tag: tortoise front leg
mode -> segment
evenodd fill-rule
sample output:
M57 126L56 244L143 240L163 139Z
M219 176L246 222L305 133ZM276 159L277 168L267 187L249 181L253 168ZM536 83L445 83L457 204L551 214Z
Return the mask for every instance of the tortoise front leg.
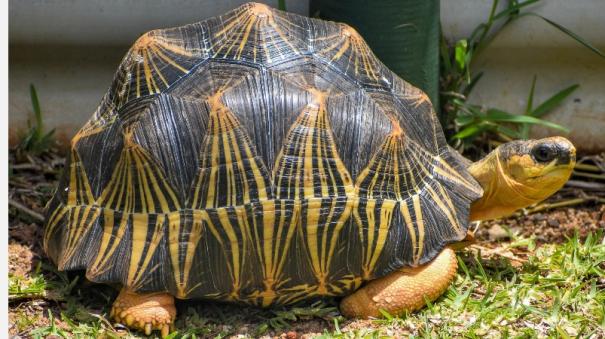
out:
M150 335L153 330L160 330L163 338L168 335L176 317L176 309L174 303L174 297L167 293L156 293L138 294L123 288L114 302L112 307L110 316L118 322L122 323L132 329L144 331L146 335Z
M381 278L371 281L351 295L343 299L340 305L341 312L348 317L366 318L371 317L381 317L380 308L392 315L400 315L407 312L412 312L426 306L425 298L430 301L437 299L447 288L454 279L457 268L457 260L453 249L447 247L432 261L424 266L404 268Z

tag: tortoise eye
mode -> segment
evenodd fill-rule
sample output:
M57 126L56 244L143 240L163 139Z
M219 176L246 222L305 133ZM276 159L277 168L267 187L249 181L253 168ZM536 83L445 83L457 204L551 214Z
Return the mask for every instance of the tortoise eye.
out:
M536 161L544 163L552 161L556 156L556 151L552 148L546 145L542 144L537 146L532 150L532 154L534 158Z

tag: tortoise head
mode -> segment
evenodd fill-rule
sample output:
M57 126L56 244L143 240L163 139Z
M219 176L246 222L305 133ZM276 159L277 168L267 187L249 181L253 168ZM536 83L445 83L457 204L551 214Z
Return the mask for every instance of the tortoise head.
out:
M485 158L469 167L471 172L484 188L484 196L472 204L471 219L478 220L497 218L513 213L517 209L523 208L546 199L560 189L570 177L575 164L575 148L571 142L562 137L552 137L536 140L513 141L500 146Z
M575 148L568 140L562 137L553 137L538 140L516 141L505 144L497 150L501 171L500 175L507 177L507 183L512 180L518 194L525 198L540 201L545 199L561 188L569 178L575 164Z

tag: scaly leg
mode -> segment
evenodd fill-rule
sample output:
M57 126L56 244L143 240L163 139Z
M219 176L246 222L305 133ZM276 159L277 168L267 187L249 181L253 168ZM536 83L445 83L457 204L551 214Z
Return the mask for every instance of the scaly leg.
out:
M366 318L371 317L381 317L380 308L392 315L400 315L406 312L412 312L426 306L425 298L430 301L437 299L448 287L453 280L457 269L457 261L455 253L451 248L447 247L432 261L425 265L411 268L404 268L381 278L371 281L351 295L343 299L340 305L341 312L348 317Z
M157 293L137 294L126 289L122 289L113 304L111 311L111 315L116 321L124 324L132 329L144 331L146 335L150 335L153 330L160 330L162 337L166 337L169 333L172 325L176 316L176 309L174 303L174 297L167 293Z

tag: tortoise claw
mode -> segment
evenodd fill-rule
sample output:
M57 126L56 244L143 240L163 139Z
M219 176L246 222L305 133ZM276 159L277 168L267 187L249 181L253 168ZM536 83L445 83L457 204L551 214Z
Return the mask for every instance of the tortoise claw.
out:
M166 324L164 324L161 329L161 335L163 338L168 336L173 327L173 326Z
M170 294L162 293L138 294L123 289L114 303L110 314L117 322L122 323L132 329L141 331L150 336L154 330L160 330L162 337L166 337L170 333L172 325L176 316L176 310L174 304L174 299Z

